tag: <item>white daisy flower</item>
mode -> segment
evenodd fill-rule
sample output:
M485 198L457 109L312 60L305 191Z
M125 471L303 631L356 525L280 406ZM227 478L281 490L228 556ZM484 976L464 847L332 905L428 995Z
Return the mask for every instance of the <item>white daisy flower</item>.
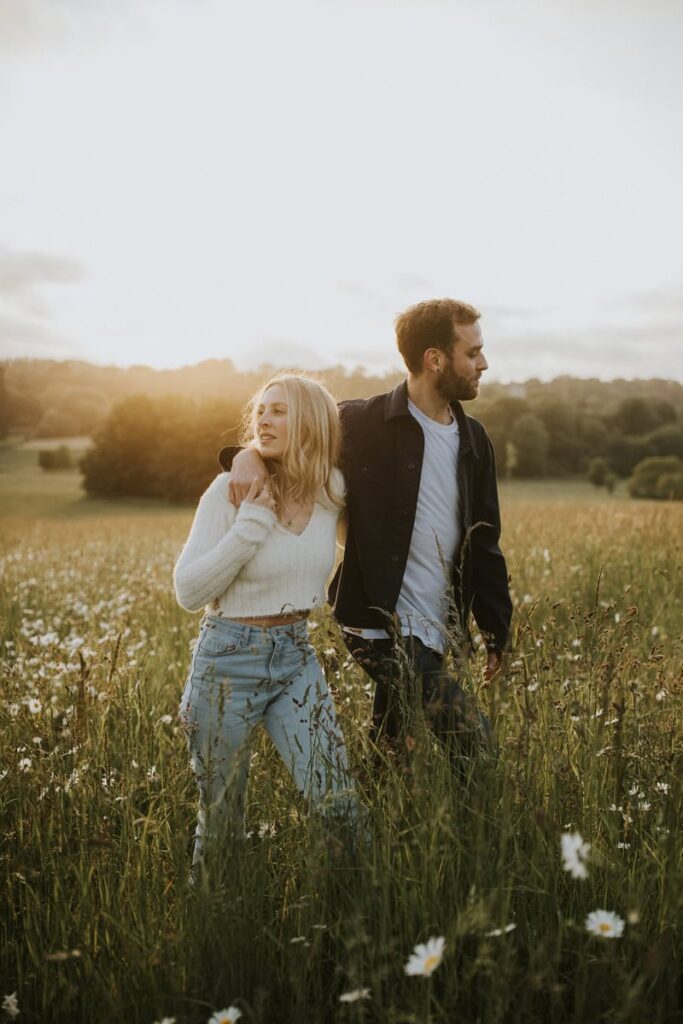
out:
M228 1008L217 1012L210 1017L207 1024L234 1024L242 1016L242 1012L235 1006L231 1006Z
M498 937L511 932L518 926L514 923L510 923L505 926L501 928L497 928L487 932L484 934L488 937Z
M358 989L349 991L339 996L339 1002L346 1003L352 1003L360 1000L364 1000L370 998L370 988L360 988Z
M26 757L20 759L18 763L18 767L21 772L24 773L29 771L32 765L32 758Z
M10 1017L14 1018L19 1015L20 1011L19 1011L16 991L14 993L4 996L1 1009Z
M624 928L624 920L613 912L605 910L599 909L588 914L585 923L586 930L595 935L605 938L617 938L622 935Z
M561 848L564 870L570 873L575 879L584 879L588 877L588 872L586 864L590 851L590 844L586 843L578 832L566 832L561 835Z
M404 967L406 975L429 977L440 964L442 960L445 943L445 937L430 937L426 944L417 944Z

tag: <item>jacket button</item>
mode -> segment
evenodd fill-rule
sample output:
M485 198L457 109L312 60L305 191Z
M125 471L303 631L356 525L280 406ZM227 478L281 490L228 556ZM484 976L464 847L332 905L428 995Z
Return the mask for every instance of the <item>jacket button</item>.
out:
M407 469L412 470L416 469L415 468L415 464L413 463L411 463L407 465Z
M392 562L396 563L399 560L397 555L393 555L392 558Z
M368 472L367 471L367 466L362 466L361 468L361 472L364 473Z

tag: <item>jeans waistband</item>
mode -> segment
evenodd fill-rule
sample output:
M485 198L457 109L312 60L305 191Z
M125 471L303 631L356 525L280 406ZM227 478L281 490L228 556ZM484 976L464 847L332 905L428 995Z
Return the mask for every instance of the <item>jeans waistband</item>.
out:
M274 639L281 637L304 638L308 637L308 622L306 618L288 624L277 626L255 626L226 618L207 614L202 618L201 627L228 636L239 639L245 644L251 639L265 638Z

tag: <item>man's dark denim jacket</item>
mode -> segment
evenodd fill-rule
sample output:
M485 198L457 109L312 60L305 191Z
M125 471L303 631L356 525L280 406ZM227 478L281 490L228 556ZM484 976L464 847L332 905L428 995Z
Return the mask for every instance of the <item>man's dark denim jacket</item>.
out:
M342 467L346 483L349 524L344 558L331 583L328 598L340 623L351 627L385 628L398 600L409 551L417 505L425 439L421 427L408 410L406 381L391 392L368 399L345 401L340 406L343 429ZM489 649L501 651L507 647L512 609L505 561L499 546L500 520L494 455L491 443L481 423L465 414L459 402L451 405L459 426L460 442L457 471L463 543L451 566L456 632L469 639L467 624L471 610Z
M406 381L391 392L368 399L349 400L339 404L344 436L341 463L347 488L348 530L344 558L331 583L328 598L338 622L349 627L387 628L398 599L409 552L417 504L424 447L423 431L408 409ZM507 647L512 609L505 560L499 547L500 521L494 454L489 438L479 422L466 415L457 401L451 407L459 423L460 445L457 471L463 543L451 566L456 632L467 641L470 610L490 650L502 651ZM236 448L224 448L218 456L222 468L229 468Z

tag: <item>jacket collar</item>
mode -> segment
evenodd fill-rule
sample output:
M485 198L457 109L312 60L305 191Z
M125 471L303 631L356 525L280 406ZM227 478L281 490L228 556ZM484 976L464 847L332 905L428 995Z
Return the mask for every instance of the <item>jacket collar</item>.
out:
M408 401L407 380L405 380L385 396L385 421L402 416L410 416ZM475 456L478 456L477 446L469 425L468 418L464 411L460 402L454 401L449 405L458 423L460 438L460 448L461 454L470 449L474 451Z

